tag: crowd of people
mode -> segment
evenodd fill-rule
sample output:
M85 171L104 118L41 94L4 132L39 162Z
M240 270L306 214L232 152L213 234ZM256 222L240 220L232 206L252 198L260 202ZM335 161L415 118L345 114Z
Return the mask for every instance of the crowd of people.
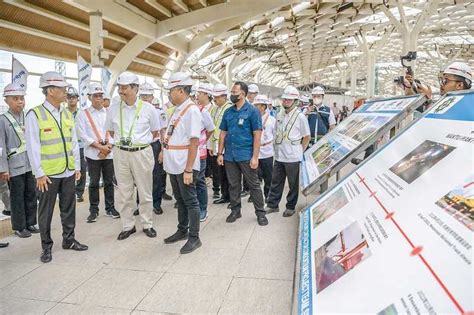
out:
M100 189L103 185L104 215L121 220L122 229L117 238L121 242L137 232L136 223L138 217L146 237L155 238L157 234L153 226L153 217L171 209L162 209L162 199L173 199L166 192L167 176L171 185L177 211L177 231L163 240L167 244L186 240L180 250L181 254L191 253L202 245L200 237L200 223L206 220L209 201L206 177L212 178L212 202L231 209L225 221L232 224L242 217L242 198L250 194L247 201L253 203L257 223L261 226L269 224L267 215L278 212L286 181L289 187L283 217L295 215L299 194L300 165L305 150L334 128L337 122L348 116L348 108L338 111L335 103L332 108L324 103L325 89L317 85L311 92L311 99L292 86L286 86L281 97L281 108L276 109L267 95L260 94L258 85L238 81L233 84L230 91L222 84L200 83L197 87L189 74L178 72L171 75L167 87L169 104L161 104L154 96L154 87L148 83L141 84L136 74L129 72L120 73L116 82L119 98L113 104L101 84L93 83L88 88L89 108L78 107L79 93L58 72L46 72L40 78L39 87L44 95L42 103L25 113L25 91L20 85L13 83L6 86L3 94L9 110L0 117L0 193L6 208L3 214L11 216L12 229L19 238L27 238L36 233L40 234L42 249L40 260L45 263L52 261L53 240L51 236L51 225L55 204L58 199L62 230L62 247L67 250L86 251L88 246L80 243L75 236L76 214L76 202L83 202L87 174L89 178L88 195L89 209L88 224L99 220ZM447 67L440 80L442 93L470 88L472 75L467 64L455 63ZM0 247L7 247L8 243L0 243Z

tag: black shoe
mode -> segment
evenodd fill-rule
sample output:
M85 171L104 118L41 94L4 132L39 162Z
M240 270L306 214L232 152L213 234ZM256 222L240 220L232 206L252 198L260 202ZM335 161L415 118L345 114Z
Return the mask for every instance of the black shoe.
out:
M4 210L2 212L3 215L7 216L11 216L11 212L12 211Z
M231 201L228 199L220 198L218 199L213 201L213 204L221 204L228 203Z
M114 210L110 210L106 211L106 216L111 217L114 219L116 219L120 218L120 214L118 213L116 209L112 209Z
M215 199L220 199L220 193L218 192L213 192L213 194L212 198Z
M247 201L250 203L254 202L253 201L252 196L250 196Z
M279 212L279 208L274 208L267 206L265 209L266 214L274 213L275 212Z
M30 235L32 235L30 231L26 229L19 231L17 230L13 233L16 235L21 238L28 238L32 236Z
M283 217L289 217L295 214L295 210L290 209L286 209L283 213Z
M187 231L185 232L179 230L167 238L164 239L164 243L167 244L175 243L175 242L187 239L188 237L188 233Z
M226 218L226 222L228 223L232 223L236 221L239 218L241 218L241 212L240 210L238 211L232 211L230 215Z
M258 215L257 218L258 223L260 226L264 226L268 225L268 220L265 215Z
M0 243L0 248L5 248L9 246L9 243Z
M92 213L87 217L87 221L85 222L89 223L92 223L97 221L98 214L96 213Z
M126 231L122 231L119 235L117 239L120 240L122 240L127 239L130 235L135 233L136 231L135 225L131 230Z
M62 245L63 249L69 250L82 251L88 250L88 246L80 243L78 241L74 239L72 242L68 243L63 243Z
M52 254L51 249L44 249L40 257L40 261L44 263L48 263L51 262L52 258Z
M147 236L151 238L153 238L157 236L156 230L154 228L151 228L147 229L143 229L143 231L146 235Z
M227 207L227 209L231 209L231 204L229 203Z
M352 164L358 165L364 160L357 158L352 158L351 161Z
M250 194L250 192L245 190L243 190L243 192L242 190L240 194L242 198L243 197L244 197Z
M172 196L171 196L165 192L162 194L162 198L163 200L167 200L169 201L173 199Z
M180 253L183 254L187 254L192 252L198 248L201 247L202 244L199 238L197 237L190 237L183 247L180 249Z
M26 228L28 229L27 230L31 232L32 234L36 234L41 232L40 231L37 227L36 229L36 226L30 226Z
M83 202L84 200L83 196L81 195L82 196L77 196L77 200L76 198L77 202Z
M138 216L139 214L139 209L136 209L133 214L134 216Z
M158 207L154 208L153 207L153 212L158 215L159 215L163 214L163 210L161 206Z

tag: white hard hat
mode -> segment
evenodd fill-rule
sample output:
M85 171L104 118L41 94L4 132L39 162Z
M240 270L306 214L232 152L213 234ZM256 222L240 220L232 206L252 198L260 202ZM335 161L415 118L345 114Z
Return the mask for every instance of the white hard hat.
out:
M72 86L69 86L67 89L67 95L70 96L77 96L78 98L79 94L78 91Z
M226 85L222 84L219 83L214 86L212 94L214 96L228 95L228 90Z
M304 94L302 94L299 99L301 102L305 103L309 103L310 100L308 96Z
M324 95L325 93L325 92L324 88L320 86L316 86L315 89L314 87L311 93L313 95Z
M259 93L259 89L257 85L255 84L251 84L249 85L248 86L248 93Z
M40 76L39 87L42 88L50 86L63 87L68 87L69 85L66 81L64 76L57 72L52 71L48 72L47 72Z
M88 93L86 94L90 95L99 94L103 94L105 93L103 88L100 84L96 83L91 83L89 86Z
M139 88L139 94L142 95L153 95L154 93L154 88L150 83L146 82L142 84L141 84Z
M296 100L299 99L299 92L295 87L291 86L287 86L284 91L282 96L280 97L283 99L292 99Z
M202 92L211 95L213 91L213 85L209 83L201 83L198 88L197 91L198 92Z
M196 85L192 85L190 93L191 96L195 96L197 89Z
M15 83L11 83L5 86L3 95L4 97L11 96L23 96L27 93L25 91L19 84Z
M126 85L135 84L139 85L139 81L138 76L131 72L127 71L125 71L120 74L117 79L117 84L120 85Z
M262 94L258 94L255 98L253 103L254 105L261 104L267 105L268 104L268 100L267 96Z
M178 72L171 74L168 80L168 86L166 86L166 90L167 88L168 90L177 86L192 86L193 82L190 75L186 73L182 72Z
M273 101L269 98L267 98L267 103L265 104L269 105L272 105Z
M470 67L470 66L465 63L461 62L454 62L448 66L444 71L445 74L451 74L463 77L471 82L472 80L472 71Z

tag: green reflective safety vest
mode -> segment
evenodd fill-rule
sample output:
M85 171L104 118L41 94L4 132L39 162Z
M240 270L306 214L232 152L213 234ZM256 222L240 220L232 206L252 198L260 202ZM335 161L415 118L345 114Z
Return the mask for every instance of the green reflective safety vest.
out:
M220 107L216 106L211 109L211 113L210 113L216 128L215 128L213 133L211 137L211 141L216 143L219 139L220 134L221 130L220 129L220 125L222 121L223 116L226 110L232 106L232 104L228 102Z
M22 128L18 122L9 111L8 113L8 111L3 114L5 117L9 122L13 128L17 137L18 138L20 142L20 146L14 149L7 153L7 159L10 159L17 155L22 153L26 151L26 142L24 132ZM22 114L23 116L23 111Z
M45 175L49 176L61 174L67 170L75 171L75 165L73 153L72 136L73 128L75 128L74 119L71 114L67 109L63 109L60 114L61 116L61 120L59 124L54 117L42 104L32 109L35 113L38 121L41 147L40 151L41 159L41 166Z

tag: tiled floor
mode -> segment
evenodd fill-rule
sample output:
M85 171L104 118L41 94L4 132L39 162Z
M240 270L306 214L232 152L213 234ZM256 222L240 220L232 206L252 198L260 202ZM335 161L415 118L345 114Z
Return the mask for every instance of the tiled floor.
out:
M179 255L179 249L184 243L165 245L162 240L175 231L177 222L175 210L171 201L163 203L165 214L153 217L159 237L153 239L147 238L141 231L141 226L137 222L137 233L123 241L115 240L122 227L119 221L100 215L98 222L91 224L84 223L89 212L87 202L78 204L76 238L91 248L85 252L74 252L61 249L61 234L59 214L55 213L53 224L55 245L53 249L53 262L44 265L39 261L40 243L38 234L26 240L11 236L4 240L10 242L10 247L0 250L0 314L100 314L104 313L123 314L190 313L231 314L243 313L264 314L289 314L291 308L298 220L297 214L290 218L283 218L281 212L268 215L269 225L262 227L257 225L252 205L247 203L245 198L243 202L243 217L233 224L226 224L225 218L229 212L225 206L210 205L208 220L200 226L203 246L189 255ZM307 199L301 196L297 207L301 208L307 204Z

